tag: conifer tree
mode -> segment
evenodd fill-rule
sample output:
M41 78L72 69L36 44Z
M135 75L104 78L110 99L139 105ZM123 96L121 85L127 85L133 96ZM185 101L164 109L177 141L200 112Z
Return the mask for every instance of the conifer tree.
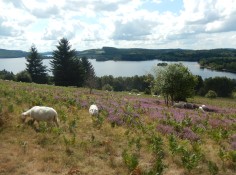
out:
M46 66L43 65L43 60L39 53L38 52L36 47L34 46L36 45L32 45L30 49L30 51L27 57L26 58L27 63L26 64L26 70L30 75L32 79L32 82L39 83L47 83L48 80L47 75L47 71Z
M63 38L59 41L59 45L56 45L57 49L53 51L53 57L51 62L50 63L52 68L52 72L54 77L55 85L64 86L82 86L83 74L81 63L81 59L76 58L76 51L73 49L71 49L71 46L68 40L64 38Z
M93 88L95 88L97 84L96 77L93 65L89 61L86 57L83 57L82 60L82 65L84 73L84 85L90 88L90 93L91 93Z

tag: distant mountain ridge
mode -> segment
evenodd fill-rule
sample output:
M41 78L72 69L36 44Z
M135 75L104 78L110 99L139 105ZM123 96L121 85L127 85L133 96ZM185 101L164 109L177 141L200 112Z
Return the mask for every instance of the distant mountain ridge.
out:
M89 58L95 59L98 61L105 61L109 60L122 61L140 61L153 60L157 59L165 61L199 61L200 59L223 58L231 58L236 59L236 49L222 49L200 50L177 49L154 49L132 48L126 48L104 47L100 49L92 49L81 51L77 51L77 56L81 57L85 56ZM0 58L11 58L26 57L29 53L24 51L18 50L12 50L0 49ZM52 52L42 52L41 55L45 57L52 54Z

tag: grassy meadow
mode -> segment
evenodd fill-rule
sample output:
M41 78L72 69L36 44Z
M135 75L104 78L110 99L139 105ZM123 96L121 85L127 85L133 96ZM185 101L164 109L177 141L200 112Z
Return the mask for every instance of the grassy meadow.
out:
M119 93L94 90L92 94L89 94L89 89L82 88L66 87L21 83L0 80L0 175L49 175L53 174L66 175L84 174L89 175L152 175L156 174L173 175L196 175L200 174L209 175L231 175L236 173L236 99L209 99L197 97L188 100L199 105L204 104L216 112L204 112L197 110L180 109L166 106L161 98L143 95L131 95L126 92ZM20 114L35 105L50 106L57 110L60 121L59 129L53 125L42 122L34 123L29 119L23 124L21 120ZM100 110L99 117L91 117L88 112L88 107L95 102Z

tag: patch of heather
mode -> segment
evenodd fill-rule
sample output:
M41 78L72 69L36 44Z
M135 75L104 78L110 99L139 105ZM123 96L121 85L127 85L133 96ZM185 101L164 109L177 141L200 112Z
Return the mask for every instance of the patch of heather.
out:
M173 126L160 124L157 126L157 131L163 134L164 135L175 134L176 135L177 134Z
M201 129L205 131L206 129L206 128L203 124L199 123L201 124L197 124L196 127Z
M107 117L108 121L119 126L123 124L124 124L123 119L120 113L111 112L111 114L109 111L108 118Z
M234 142L231 142L231 149L234 151L236 151L236 141L232 141Z
M186 110L172 110L172 118L177 122L182 122L184 120L186 113L185 114Z
M227 119L219 118L221 119L215 118L210 118L209 120L209 124L213 129L218 128L220 128L227 129L229 126L230 128L233 123L231 119Z
M81 107L84 108L88 108L89 106L88 102L84 100L81 102Z
M182 132L178 133L179 137L183 139L187 139L191 141L198 141L200 138L197 134L192 131L191 128L186 127L186 128L183 129Z
M161 110L151 110L149 113L150 118L153 119L164 120L166 117Z

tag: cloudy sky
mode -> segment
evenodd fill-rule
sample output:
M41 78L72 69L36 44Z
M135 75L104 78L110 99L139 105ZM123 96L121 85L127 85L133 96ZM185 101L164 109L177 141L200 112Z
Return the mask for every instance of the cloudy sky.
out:
M39 52L55 50L58 40L64 37L69 40L73 48L79 51L87 49L100 48L104 46L109 46L121 48L148 48L155 49L172 48L195 49L230 48L236 48L236 0L0 0L0 48L14 50L21 50L28 51L31 45L35 44Z

